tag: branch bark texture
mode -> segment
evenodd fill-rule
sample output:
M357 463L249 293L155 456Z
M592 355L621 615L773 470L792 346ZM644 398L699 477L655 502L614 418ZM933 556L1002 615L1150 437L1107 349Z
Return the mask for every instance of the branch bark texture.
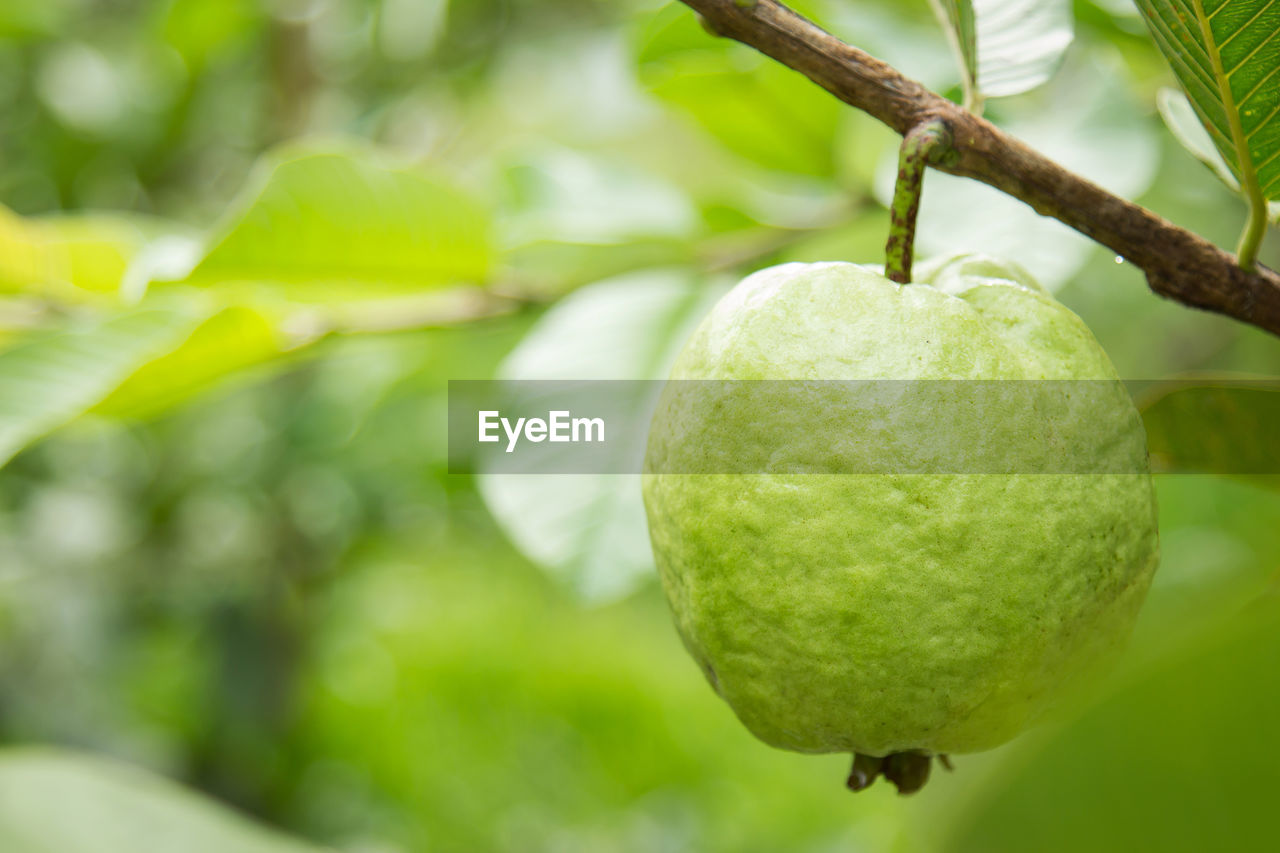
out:
M810 78L842 101L868 113L903 136L922 124L939 120L949 127L956 156L934 166L944 171L979 180L1025 202L1041 214L1053 217L1109 248L1143 270L1153 292L1184 304L1219 313L1280 335L1280 274L1260 265L1251 273L1240 268L1234 256L1204 239L1127 200L1118 197L1066 169L982 119L899 73L896 69L843 42L775 0L681 0L701 15L711 31L748 45Z

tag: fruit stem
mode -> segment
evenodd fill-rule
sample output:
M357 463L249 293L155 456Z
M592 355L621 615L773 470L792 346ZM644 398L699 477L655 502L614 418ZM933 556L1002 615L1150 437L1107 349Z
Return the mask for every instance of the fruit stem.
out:
M929 779L932 758L936 756L949 771L953 768L946 755L931 756L922 751L905 751L891 754L884 757L877 757L855 752L852 767L845 785L852 791L859 792L871 786L877 778L882 775L896 786L901 795L912 794L921 789Z
M845 785L851 790L857 792L864 790L870 786L882 772L884 759L880 757L871 756L855 752L852 768Z
M899 167L890 212L890 225L886 251L885 273L888 278L902 284L910 283L916 223L923 186L923 177L926 166L955 156L950 129L943 120L933 119L916 125L904 135L899 154Z
M882 772L885 777L897 787L899 794L906 795L919 791L928 781L932 764L930 755L918 752L897 752L885 757Z

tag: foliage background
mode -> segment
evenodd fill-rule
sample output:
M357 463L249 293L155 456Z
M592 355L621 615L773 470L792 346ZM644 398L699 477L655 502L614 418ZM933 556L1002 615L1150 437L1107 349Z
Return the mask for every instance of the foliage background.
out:
M846 758L782 754L755 743L705 685L678 643L640 543L606 534L626 529L626 479L520 491L444 470L445 381L529 373L653 375L682 330L734 276L778 260L878 260L888 218L882 203L893 137L792 74L701 31L682 7L644 0L11 0L0 8L0 220L0 366L0 400L26 402L20 347L134 311L139 281L155 278L144 304L185 318L167 352L205 328L205 342L66 413L72 423L22 450L0 473L0 834L5 851L158 850L153 809L175 809L174 837L222 850L293 849L279 837L245 833L240 820L147 779L82 756L105 755L170 778L298 838L350 851L487 850L1194 849L1265 846L1268 806L1280 791L1278 571L1280 501L1272 483L1203 476L1159 477L1164 562L1127 663L1106 690L1006 749L969 758L910 802L879 788L853 799L841 787ZM1244 215L1238 201L1163 129L1153 107L1172 75L1127 3L1075 2L1075 42L1047 87L988 104L988 115L1063 161L1222 245L1232 245ZM1133 268L982 190L930 175L922 240L932 252L985 241L1032 266L1092 327L1126 378L1155 378L1188 371L1276 372L1280 346L1260 331L1156 299ZM833 0L798 5L839 35L958 98L954 67L926 3ZM468 232L425 248L394 229L405 217ZM559 513L569 538L545 542L545 514L587 502L597 514ZM452 301L456 282L501 295L501 303ZM291 168L274 203L250 208L263 184ZM314 274L309 258L355 258L338 274ZM22 268L12 259L39 250L62 265ZM431 183L406 190L400 167ZM209 244L225 250L187 273Z

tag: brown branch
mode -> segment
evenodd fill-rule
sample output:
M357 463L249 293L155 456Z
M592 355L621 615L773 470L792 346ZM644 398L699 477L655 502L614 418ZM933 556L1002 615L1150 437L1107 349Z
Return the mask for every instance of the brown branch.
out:
M711 31L747 44L810 78L841 100L868 113L901 134L931 120L941 120L950 127L958 158L934 166L950 173L976 179L1025 202L1042 215L1052 216L1109 248L1143 270L1153 292L1184 304L1223 314L1280 335L1280 274L1260 265L1253 274L1240 268L1231 254L1135 204L1111 194L1056 164L1030 147L902 75L892 67L843 42L774 0L681 0L700 14Z

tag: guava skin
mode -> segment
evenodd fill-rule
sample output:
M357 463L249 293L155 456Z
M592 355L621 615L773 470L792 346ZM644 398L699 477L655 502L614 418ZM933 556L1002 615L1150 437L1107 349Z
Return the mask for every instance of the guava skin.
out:
M1122 473L1054 474L919 474L670 474L669 461L698 451L696 433L660 413L650 431L643 488L653 550L678 631L708 680L752 733L772 746L804 752L849 752L871 757L965 753L989 749L1013 738L1074 684L1114 657L1130 632L1158 561L1156 509L1141 422L1127 394L1090 410L1077 433L1062 437L1068 452L1123 459ZM675 363L672 379L1116 379L1114 367L1082 321L1035 285L1023 270L989 258L962 255L921 271L921 282L902 286L869 269L848 263L788 264L753 273L722 299L696 330ZM848 411L828 420L816 409L800 444L814 447L855 434L863 450L891 445L880 422L850 423ZM990 422L973 442L1037 442L1017 424ZM763 409L754 417L765 424L784 413Z

